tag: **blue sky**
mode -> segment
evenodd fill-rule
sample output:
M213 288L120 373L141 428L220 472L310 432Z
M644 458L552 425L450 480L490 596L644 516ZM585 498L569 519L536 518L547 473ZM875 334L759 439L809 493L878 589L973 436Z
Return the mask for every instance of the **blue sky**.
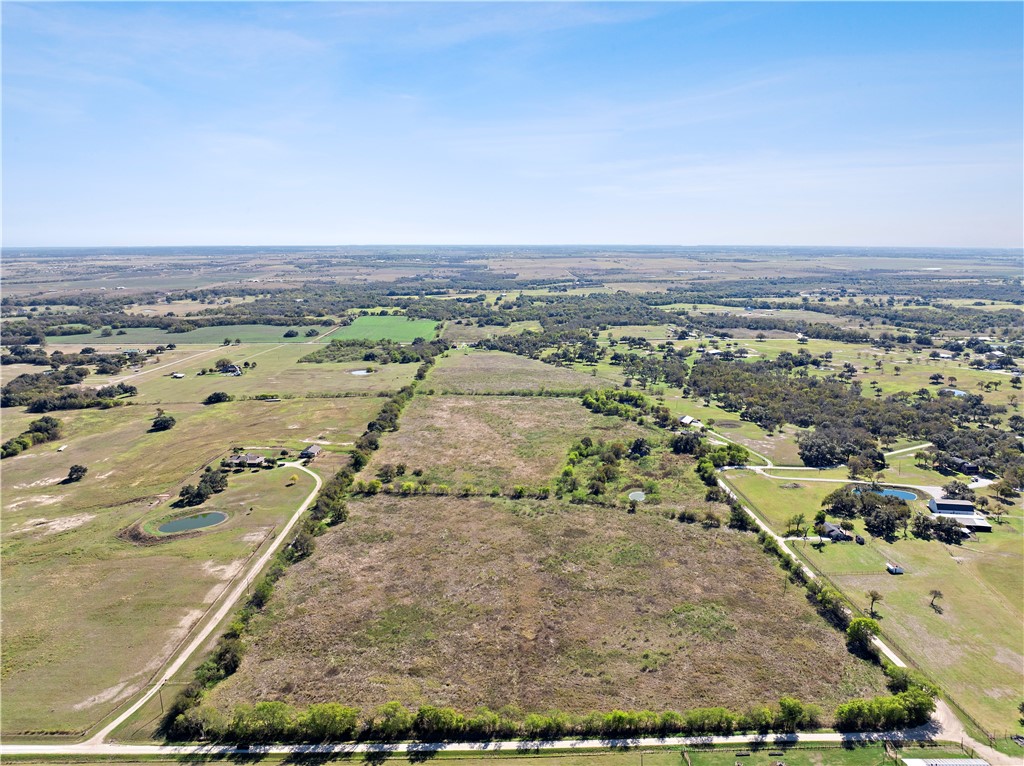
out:
M548 243L853 245L1021 247L1024 227L1024 4L974 3L559 3L3 3L3 242L8 246L231 244Z

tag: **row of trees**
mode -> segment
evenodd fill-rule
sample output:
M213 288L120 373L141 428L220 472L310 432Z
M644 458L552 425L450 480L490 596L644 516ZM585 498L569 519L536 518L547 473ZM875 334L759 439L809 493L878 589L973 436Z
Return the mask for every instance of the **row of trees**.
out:
M169 729L175 739L262 743L295 742L319 743L357 740L392 741L415 739L428 742L504 738L550 739L564 737L617 737L688 735L728 735L738 731L789 732L820 726L823 716L818 706L785 696L775 705L759 705L739 714L722 707L698 708L686 712L624 711L578 715L558 711L526 714L512 708L494 711L482 707L467 715L449 707L423 705L414 711L397 702L389 702L366 714L354 707L332 702L311 705L301 712L282 701L237 705L230 716L211 706L195 706L177 713Z

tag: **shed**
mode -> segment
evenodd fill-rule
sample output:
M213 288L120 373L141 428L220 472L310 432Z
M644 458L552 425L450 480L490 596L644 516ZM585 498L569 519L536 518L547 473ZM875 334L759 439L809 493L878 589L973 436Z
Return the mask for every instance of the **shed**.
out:
M312 459L319 455L323 450L322 446L315 444L311 444L300 452L300 458L307 459Z
M930 498L927 505L933 514L971 515L975 515L975 509L973 503L967 500L953 499L940 499Z
M886 570L891 574L896 575L903 574L904 572L903 568L897 564L890 562L886 562Z
M982 516L973 514L969 515L958 513L943 512L933 513L934 516L949 518L952 519L961 525L965 530L991 532L992 528L991 524Z

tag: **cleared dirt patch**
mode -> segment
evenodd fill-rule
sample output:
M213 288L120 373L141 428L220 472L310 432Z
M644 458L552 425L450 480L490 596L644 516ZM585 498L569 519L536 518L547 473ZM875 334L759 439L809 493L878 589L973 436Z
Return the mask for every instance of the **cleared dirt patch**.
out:
M464 393L468 394L497 393L513 391L575 391L587 388L599 388L602 382L595 377L570 369L557 367L543 362L499 351L452 351L439 361L428 378L426 386L440 393Z
M648 511L635 514L589 506L447 498L378 498L352 503L350 521L321 538L314 556L290 569L276 590L267 613L255 621L241 670L214 689L210 701L227 709L239 702L280 699L300 705L335 699L367 709L393 699L409 705L442 704L468 711L479 705L582 712L626 707L660 709L722 704L741 710L789 694L831 707L844 698L881 692L880 673L849 655L842 638L810 609L800 589L785 585L781 572L759 550L752 535L682 524Z
M456 490L469 483L483 491L495 486L505 488L516 485L537 486L552 481L565 460L569 447L582 436L589 435L595 440L628 440L642 435L650 437L650 432L620 419L591 413L575 398L507 397L416 396L402 413L400 431L384 435L380 449L362 475L370 479L382 464L406 463L408 473L422 468L424 481L449 484Z

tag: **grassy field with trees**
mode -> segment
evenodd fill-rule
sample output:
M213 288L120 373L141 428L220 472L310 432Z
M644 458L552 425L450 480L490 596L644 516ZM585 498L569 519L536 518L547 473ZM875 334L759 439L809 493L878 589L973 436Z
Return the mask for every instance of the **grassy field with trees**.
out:
M537 501L380 497L351 503L349 521L322 537L315 553L282 580L266 613L254 622L241 669L213 690L210 702L228 711L237 703L276 698L296 704L335 700L369 711L393 699L408 705L450 705L468 713L482 704L495 711L511 705L525 712L562 711L580 713L623 707L660 709L721 705L742 711L751 705L774 703L781 694L816 700L827 710L845 698L881 692L880 671L848 654L841 635L823 622L778 569L766 567L753 536L723 528L709 529L677 522L659 514ZM832 668L828 676L804 670L820 663Z

